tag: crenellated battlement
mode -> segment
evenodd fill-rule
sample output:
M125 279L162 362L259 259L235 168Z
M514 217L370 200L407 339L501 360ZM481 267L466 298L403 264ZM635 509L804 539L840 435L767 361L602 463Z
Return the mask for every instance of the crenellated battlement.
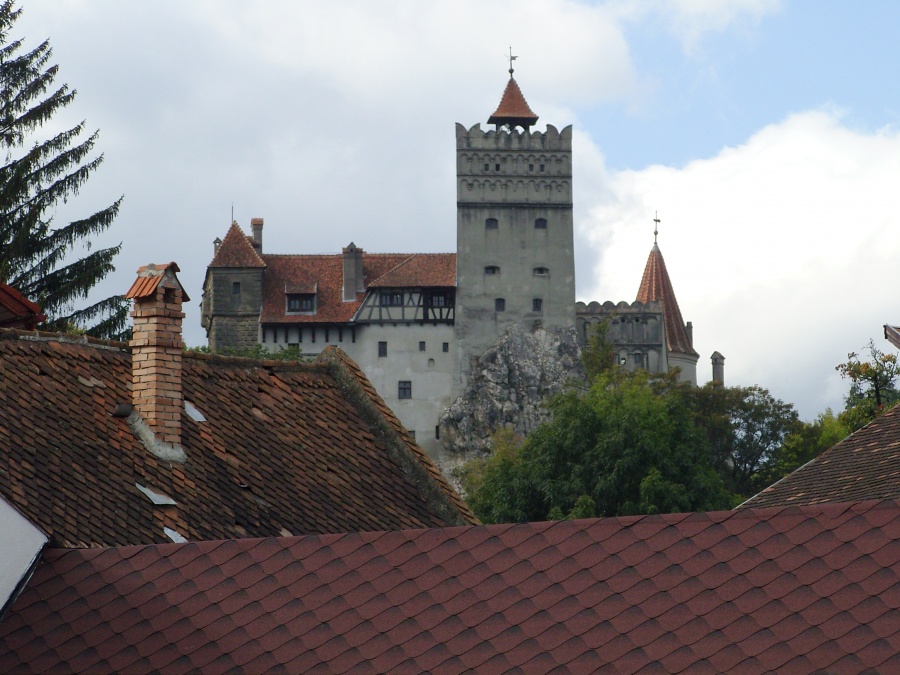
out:
M545 132L535 131L522 131L517 128L510 131L505 129L483 131L479 122L467 130L462 124L456 123L457 149L508 151L563 152L571 153L572 126L568 125L560 132L555 126L548 124Z

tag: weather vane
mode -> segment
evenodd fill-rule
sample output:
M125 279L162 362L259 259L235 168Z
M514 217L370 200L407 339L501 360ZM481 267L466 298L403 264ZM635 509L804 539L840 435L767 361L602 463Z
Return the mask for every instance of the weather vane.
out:
M508 58L509 62L509 72L512 77L514 71L513 66L513 61L517 59L518 58L516 55L512 55L511 46L509 48L509 54Z
M654 229L654 244L658 243L657 242L658 229L658 225L661 221L658 217L658 212L655 212L655 216L653 220L654 224L655 222Z

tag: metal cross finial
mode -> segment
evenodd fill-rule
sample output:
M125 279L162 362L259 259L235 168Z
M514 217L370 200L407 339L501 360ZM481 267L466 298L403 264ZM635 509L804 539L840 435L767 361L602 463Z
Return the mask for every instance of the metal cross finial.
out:
M655 224L654 229L654 244L658 243L657 242L658 229L658 225L661 221L658 217L658 212L655 212L655 216L653 220Z
M516 55L512 55L511 46L509 48L509 54L508 58L510 67L509 68L509 72L511 76L513 75L514 71L512 62L518 58Z

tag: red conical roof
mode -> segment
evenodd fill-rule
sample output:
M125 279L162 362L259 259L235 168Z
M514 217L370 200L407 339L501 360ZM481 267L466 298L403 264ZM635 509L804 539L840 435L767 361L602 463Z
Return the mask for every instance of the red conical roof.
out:
M515 80L511 75L497 109L489 118L488 123L513 127L517 125L521 126L526 130L538 121L538 116L531 110Z
M663 308L665 331L668 351L700 356L693 348L686 329L664 261L658 245L654 243L643 274L636 300L643 303L661 300Z

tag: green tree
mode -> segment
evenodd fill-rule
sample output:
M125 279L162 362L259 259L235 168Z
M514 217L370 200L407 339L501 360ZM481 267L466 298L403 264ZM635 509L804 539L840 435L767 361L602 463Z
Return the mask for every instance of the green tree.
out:
M609 370L615 366L615 344L609 336L611 319L615 315L609 315L599 322L591 325L589 329L588 343L582 351L582 362L589 381L598 375Z
M109 206L93 214L59 227L53 223L53 208L75 196L88 178L102 163L103 155L92 156L98 133L83 139L84 123L47 137L41 137L39 132L57 112L72 103L77 93L66 85L54 85L59 66L49 64L52 52L47 40L29 51L23 50L23 40L10 40L10 33L21 12L11 0L5 0L0 6L0 142L6 150L5 163L0 169L0 279L41 305L48 319L42 328L58 330L74 326L90 326L86 332L99 337L122 337L126 326L128 305L122 296L114 296L75 311L76 302L87 298L90 290L114 268L112 261L122 245L92 251L79 258L76 244L82 244L90 251L90 238L104 232L111 224L119 209L121 197Z
M802 466L849 435L850 431L847 425L828 408L811 423L801 422L800 427L785 439L780 449L774 453L771 459L761 471L761 482L763 486L771 485Z
M740 387L725 387L719 383L711 382L703 386L685 392L692 403L696 424L705 432L713 467L722 478L728 490L747 498L766 486L766 469L776 458L787 438L803 428L797 413L792 405L775 398L764 388L758 386Z
M852 432L864 426L895 404L900 398L895 383L900 370L896 354L885 353L875 348L874 341L870 339L866 347L869 353L869 360L863 362L857 352L848 353L848 361L835 367L843 378L851 380L850 390L845 399L845 409L840 416L841 420Z
M671 377L652 378L644 371L630 373L614 369L597 375L587 393L567 392L556 397L549 406L554 417L522 442L507 438L490 458L469 466L464 484L470 505L484 522L518 522L563 518L707 510L732 507L734 501L709 463L704 436L695 426L683 392L687 391Z

